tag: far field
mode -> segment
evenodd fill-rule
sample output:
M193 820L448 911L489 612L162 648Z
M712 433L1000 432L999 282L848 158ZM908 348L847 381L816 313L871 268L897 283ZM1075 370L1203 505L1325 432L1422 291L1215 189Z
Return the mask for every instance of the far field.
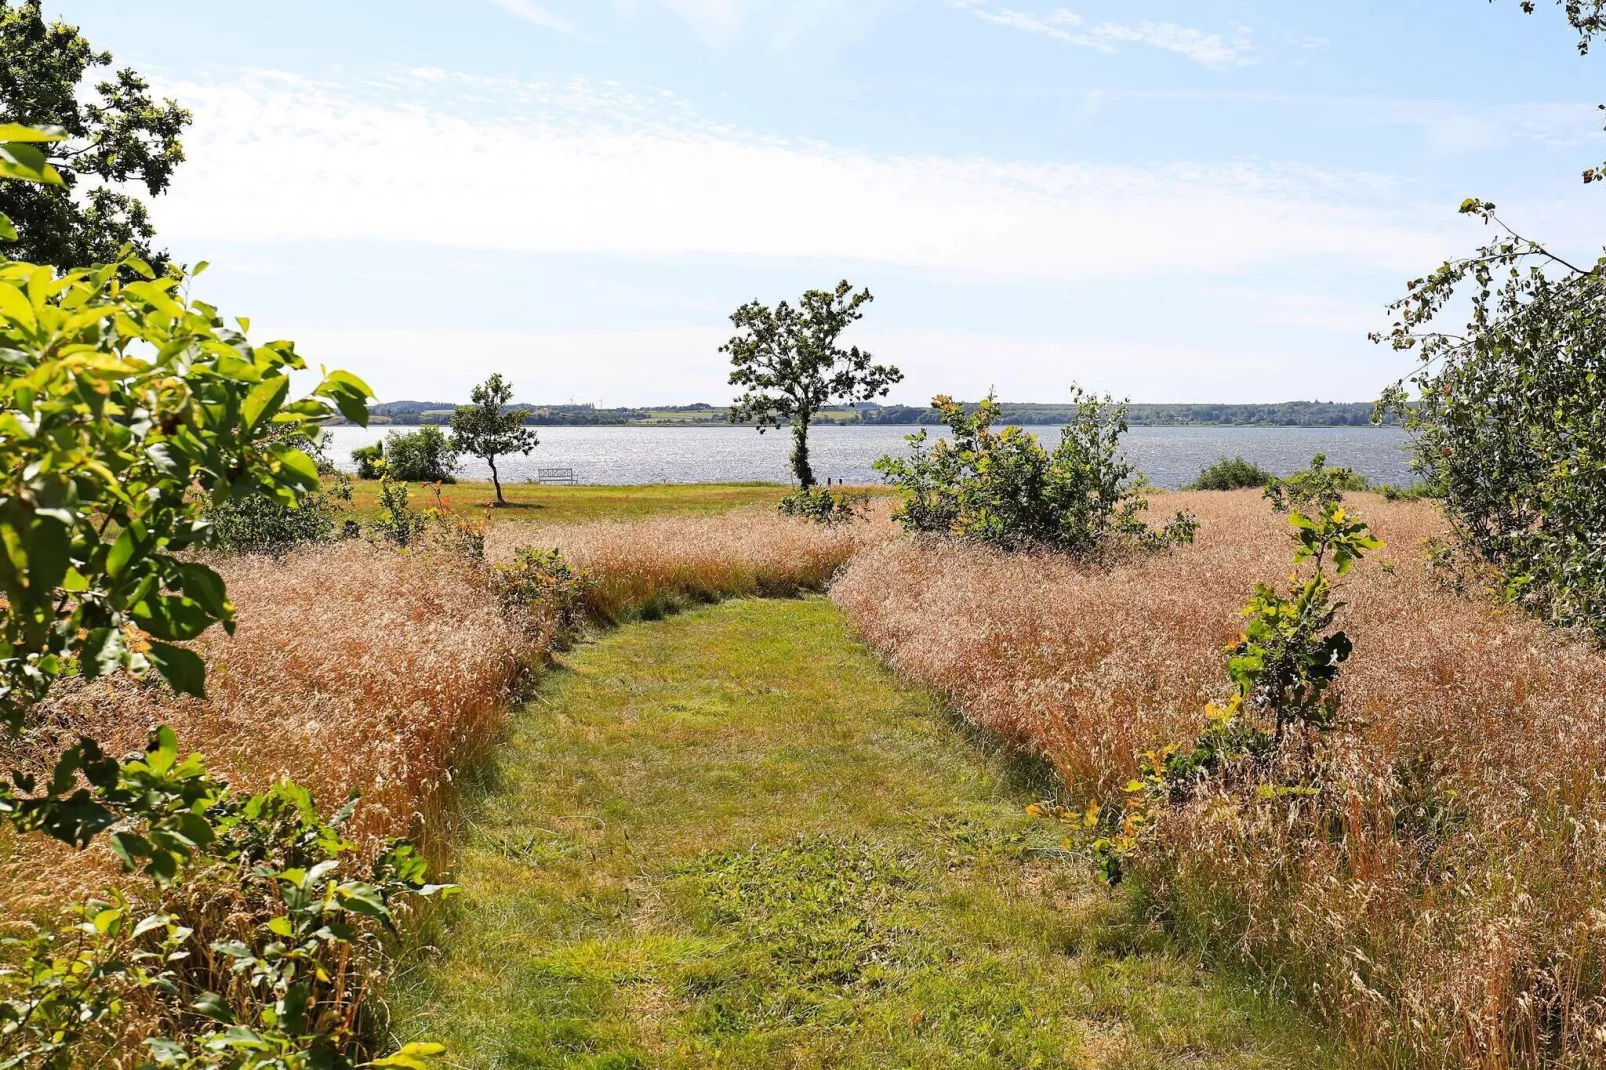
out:
M763 483L735 484L662 484L619 486L603 485L559 485L503 482L506 504L497 508L496 519L569 523L600 519L625 520L660 514L705 515L726 512L743 506L760 505L773 506L791 490L786 485ZM496 501L493 485L488 481L465 481L440 487L447 508L459 515L475 515ZM364 516L371 516L377 511L378 480L354 480L353 510ZM410 504L422 508L433 504L432 486L412 484Z

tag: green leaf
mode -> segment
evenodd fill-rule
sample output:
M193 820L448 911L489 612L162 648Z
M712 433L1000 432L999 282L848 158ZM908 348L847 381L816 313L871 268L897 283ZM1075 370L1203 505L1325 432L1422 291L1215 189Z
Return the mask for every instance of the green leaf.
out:
M175 691L201 698L205 698L205 666L201 658L192 651L161 642L152 642L147 657Z
M83 674L88 680L116 672L121 666L127 651L120 629L105 627L90 630L83 644L80 656Z
M0 142L23 142L42 143L63 141L67 136L65 130L59 126L49 125L31 126L9 122L0 124Z
M134 555L136 547L134 538L131 531L125 528L119 535L108 554L106 566L107 574L114 580L119 579Z
M208 1018L227 1024L233 1023L234 1016L231 1010L219 994L211 992L205 992L191 1004L191 1010Z
M153 730L147 743L146 749L145 764L153 771L159 774L165 774L176 764L178 756L178 743L176 734L169 726L163 725Z
M0 176L35 183L59 186L64 184L60 174L48 163L45 153L30 144L18 141L0 142Z
M270 919L267 926L272 933L287 939L293 937L294 933L293 924L286 918L281 916Z
M289 388L289 378L281 375L266 378L251 389L242 405L242 414L246 432L254 431L265 418L271 419L283 403Z
M344 416L353 423L364 427L368 425L369 416L367 402L374 395L371 389L363 380L348 372L338 370L328 373L323 383L314 391L315 395L329 398Z
M445 1046L439 1043L423 1042L414 1042L406 1045L391 1055L373 1060L365 1065L372 1067L397 1067L403 1070L429 1070L429 1062L445 1053Z
M142 600L132 608L131 615L138 625L155 638L172 642L186 642L198 637L218 619L200 603L184 595L154 595Z
M10 219L2 213L0 213L0 241L16 241L18 238L18 233L15 228Z
M235 606L228 600L224 581L218 573L206 565L191 562L180 565L178 584L184 595L198 604L213 617L225 621L231 620L235 612Z

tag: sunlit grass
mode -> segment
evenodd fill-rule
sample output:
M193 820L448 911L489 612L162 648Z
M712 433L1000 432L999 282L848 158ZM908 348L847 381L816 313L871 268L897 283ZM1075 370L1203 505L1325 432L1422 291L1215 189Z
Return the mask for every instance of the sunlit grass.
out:
M792 489L786 485L765 483L609 485L559 485L503 482L507 504L494 510L493 521L515 520L545 523L579 522L597 519L631 519L664 514L697 515L715 514L750 505L774 506ZM450 511L464 516L476 515L496 498L491 482L466 481L440 488ZM378 480L354 481L353 511L360 517L372 517L377 511ZM421 507L434 504L433 492L428 485L413 484L413 504ZM863 488L883 493L884 488Z
M925 693L897 684L848 633L827 601L736 601L651 624L631 625L577 651L515 722L468 808L470 834L457 868L464 890L434 951L409 964L393 1008L399 1032L447 1040L461 1065L547 1067L1320 1066L1328 1063L1310 1036L1279 1011L1161 951L1162 941L1076 866L1065 861L1051 832L1023 815L1022 806L1048 788L1041 771L980 750Z

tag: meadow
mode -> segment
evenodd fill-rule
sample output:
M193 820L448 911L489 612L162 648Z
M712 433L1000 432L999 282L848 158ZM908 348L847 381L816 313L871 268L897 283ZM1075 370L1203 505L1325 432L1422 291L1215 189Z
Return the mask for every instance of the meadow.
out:
M613 1050L656 1066L764 1058L799 1067L927 1059L927 1065L1015 1065L1034 1051L1052 1065L1166 1065L1185 1056L1223 1065L1280 1065L1338 1058L1287 1013L1298 1007L1363 1065L1452 1067L1595 1063L1603 1058L1606 993L1598 947L1606 876L1606 795L1601 786L1606 654L1450 582L1425 552L1445 526L1435 504L1350 495L1387 545L1344 580L1341 622L1357 645L1341 676L1342 726L1309 739L1301 769L1320 771L1315 790L1284 797L1222 788L1167 814L1115 893L1093 882L1082 831L1023 814L1030 801L1117 806L1144 753L1198 735L1205 705L1228 690L1224 666L1251 585L1289 572L1287 525L1255 491L1163 494L1155 508L1191 510L1201 522L1194 544L1095 564L899 535L881 502L867 522L827 527L776 516L777 487L532 488L541 509L498 509L485 536L485 563L437 547L401 552L357 540L216 562L241 610L238 634L200 639L215 676L205 701L124 680L71 683L50 698L38 731L7 752L8 763L35 769L81 731L133 750L151 724L166 723L242 788L293 776L330 801L361 791L356 830L365 843L409 834L468 888L468 913L429 923L407 957L399 1005L468 1051L546 1052L531 1065L577 1066ZM796 990L794 946L739 953L729 939L780 940L767 916L721 913L719 896L754 894L742 845L778 850L800 835L796 866L826 866L812 852L871 850L868 881L890 864L922 888L890 968L873 990L911 1016L935 1016L947 990L921 964L944 948L989 996L936 1038L894 1026L857 982ZM113 858L0 835L0 916L18 924L118 879ZM525 547L554 550L587 573L581 646L538 607L510 608L492 578ZM1049 775L1013 780L977 739L1042 763ZM813 1007L793 1030L755 976ZM523 1019L507 1019L516 977L543 978ZM682 612L723 600L779 598L769 609ZM841 745L843 768L803 755L823 734ZM921 851L963 855L981 869L957 871ZM954 806L973 815L959 832L934 817ZM868 915L855 898L821 925ZM523 973L486 973L492 949ZM954 733L947 709L979 733L967 742ZM845 636L861 636L895 680ZM743 1026L710 1020L738 1008Z

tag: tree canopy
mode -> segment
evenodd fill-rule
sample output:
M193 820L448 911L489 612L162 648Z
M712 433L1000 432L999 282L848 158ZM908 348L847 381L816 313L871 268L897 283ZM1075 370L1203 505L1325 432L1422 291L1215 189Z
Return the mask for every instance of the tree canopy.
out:
M192 115L173 100L155 101L145 80L130 68L121 68L86 91L83 82L93 69L111 66L111 53L96 49L72 25L44 20L40 0L0 0L0 123L54 128L65 137L42 148L62 180L59 184L0 183L0 213L10 217L19 237L5 252L13 258L68 270L76 266L115 262L125 244L159 271L165 266L165 255L150 245L154 233L145 204L128 188L136 186L152 197L164 192L184 154L179 138Z
M458 408L451 418L455 449L484 459L490 468L498 503L505 502L496 463L498 457L514 454L528 455L539 443L536 431L523 425L525 414L523 410L507 410L513 394L513 384L497 372L472 390L472 404Z
M1606 255L1592 262L1565 257L1508 225L1491 202L1469 197L1459 209L1495 234L1467 257L1454 259L1407 285L1407 294L1393 305L1394 323L1373 338L1418 356L1416 372L1387 391L1381 404L1401 413L1416 434L1416 466L1444 497L1446 510L1465 547L1501 574L1507 595L1561 624L1587 627L1606 639L1606 386ZM1581 54L1606 26L1606 0L1558 0L1578 35ZM1443 319L1463 307L1469 311L1465 326L1453 330ZM1596 167L1583 172L1586 184L1601 180L1602 170Z
M731 423L754 422L760 430L791 424L795 436L791 459L794 475L804 489L816 481L809 460L807 434L812 418L828 403L866 401L885 394L903 375L896 367L874 364L872 354L855 346L846 350L837 345L841 333L864 315L860 308L874 300L868 288L857 293L845 279L833 290L808 290L795 308L784 301L772 309L755 300L740 307L730 318L738 331L720 350L731 355L730 385L745 388L730 410Z

